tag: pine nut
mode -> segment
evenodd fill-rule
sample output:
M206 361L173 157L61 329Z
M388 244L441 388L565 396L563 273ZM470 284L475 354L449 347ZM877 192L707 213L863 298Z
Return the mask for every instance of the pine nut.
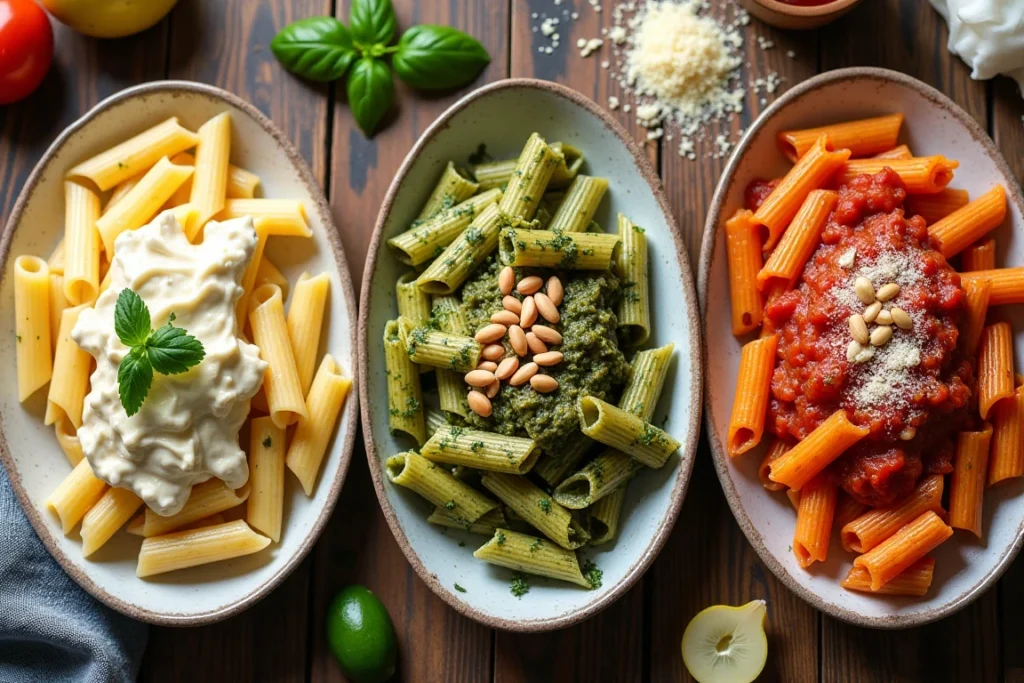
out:
M515 274L513 268L510 266L505 266L500 272L498 278L498 283L499 289L503 295L510 295L515 284Z
M491 372L495 372L498 366L496 362L486 360L479 363L477 369L486 370Z
M474 337L476 341L482 344L487 344L498 341L503 338L507 331L507 327L501 324L493 323L478 330Z
M536 306L541 316L550 323L558 323L560 318L558 310L556 306L546 294L538 292L534 296Z
M481 352L481 357L487 360L496 362L502 359L505 354L505 349L503 345L498 344L485 345Z
M901 430L899 437L901 440L906 441L912 440L916 435L916 428L912 426L908 426Z
M856 314L849 317L849 327L851 335L855 341L862 345L867 344L869 340L869 334L866 322L862 316Z
M509 341L516 355L521 356L525 356L528 350L528 342L525 333L519 325L514 325L509 328Z
M501 382L496 379L486 389L486 394L487 398L492 399L497 395L500 390L501 386Z
M902 309L895 306L891 308L890 313L894 323L902 329L907 330L912 329L913 322L910 316Z
M552 328L542 325L535 325L532 326L531 331L540 339L546 343L551 344L558 344L562 343L563 339L561 334Z
M487 370L478 369L466 373L465 378L466 383L475 387L486 387L492 383L495 379L494 373Z
M870 323L874 322L882 308L882 303L877 301L867 307L863 313L863 317L866 323Z
M507 295L503 298L502 303L504 309L515 313L517 316L521 314L522 310L522 302L514 296Z
M513 356L503 359L501 363L497 365L497 368L494 374L497 380L506 380L514 374L519 369L519 359Z
M540 366L551 366L556 365L563 360L563 353L556 351L549 351L533 355L533 361Z
M563 286L560 280L557 276L551 276L546 283L546 291L547 295L556 306L560 306L563 300L564 294Z
M540 290L544 283L543 279L538 276L529 276L519 282L516 288L519 293L525 295L531 295Z
M532 378L537 373L539 369L536 363L531 362L523 365L513 374L509 381L510 386L520 386Z
M868 278L862 276L857 278L856 279L854 285L855 292L859 299L866 305L874 303L876 298L873 286Z
M537 321L537 309L535 301L532 296L528 296L523 301L520 325L524 328L529 328Z
M467 398L467 402L471 410L478 415L482 417L489 417L492 413L492 405L490 400L481 392L474 390L468 393Z
M877 325L888 326L893 324L893 317L890 311L882 309L876 317L875 322Z
M537 337L533 331L526 333L526 341L531 352L535 354L542 354L548 351L547 345Z
M519 317L517 314L507 310L504 310L499 312L492 314L490 318L491 322L507 326L519 323Z
M558 388L558 382L552 377L547 375L537 374L530 378L531 387L539 393L550 393Z
M875 295L877 299L884 302L888 301L897 295L900 290L900 286L895 283L889 283L884 285L877 291Z
M880 326L871 331L870 340L871 345L878 347L884 345L891 339L893 333L891 326Z

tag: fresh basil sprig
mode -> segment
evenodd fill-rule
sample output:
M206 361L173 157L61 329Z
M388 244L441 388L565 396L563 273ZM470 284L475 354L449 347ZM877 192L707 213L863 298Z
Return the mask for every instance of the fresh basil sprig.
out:
M205 350L201 342L182 328L173 326L175 315L171 314L167 323L155 331L151 330L151 317L147 306L138 294L127 288L120 292L115 306L114 317L115 332L122 343L130 349L118 367L118 385L120 401L126 413L130 417L138 412L152 385L154 371L167 375L182 373L201 362L205 356Z
M325 82L347 77L346 92L355 120L365 135L371 137L394 101L392 67L399 78L414 88L431 90L458 88L474 80L490 60L487 50L474 38L452 27L428 25L413 26L400 37L397 45L391 45L397 32L397 23L391 0L353 0L350 13L350 29L334 17L312 17L295 22L282 29L271 42L271 49L278 60L288 71L313 81Z

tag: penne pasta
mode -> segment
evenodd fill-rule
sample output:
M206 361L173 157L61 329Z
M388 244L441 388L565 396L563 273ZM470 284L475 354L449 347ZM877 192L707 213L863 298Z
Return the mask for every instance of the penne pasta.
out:
M918 157L907 159L851 159L844 164L836 175L836 184L841 185L848 182L859 174L875 174L888 167L898 174L903 181L908 194L927 194L939 192L946 187L953 177L953 170L959 166L958 161L948 159L941 155Z
M63 275L64 269L64 255L65 247L63 237L61 239L53 250L47 261L48 266L51 274L58 274Z
M283 297L288 298L289 283L287 279L275 265L267 258L263 257L259 261L254 282L254 288L266 284L272 284L277 286L281 289ZM293 301L291 305L295 305Z
M792 445L783 439L774 439L766 451L758 470L758 477L764 489L770 491L779 491L786 488L784 485L773 481L769 478L771 464L773 463L792 448Z
M108 487L105 482L95 477L88 460L82 459L45 501L45 506L55 512L60 520L64 535L68 535L85 515L103 495Z
M432 297L415 285L418 274L409 272L402 275L396 283L396 298L399 317L410 320L417 325L425 325L429 322L432 311Z
M218 513L179 527L176 531L182 531L196 529L224 523L226 519L222 514ZM135 536L144 537L143 529L146 516L144 511L132 519L125 528L125 532Z
M283 309L281 290L273 285L264 285L254 291L251 298L249 318L254 342L260 349L260 357L268 363L263 386L265 390L271 417L276 425L282 428L308 416Z
M387 475L392 483L408 488L436 506L443 508L450 516L464 524L471 524L492 510L498 508L498 504L473 488L464 483L442 468L412 451L389 457L385 464Z
M1024 475L1024 419L1024 386L1017 386L1012 397L999 401L992 410L992 430L991 453L988 464L987 484L990 486L1005 480L1019 477Z
M871 509L867 506L857 501L851 496L842 491L839 491L834 518L833 528L841 530L849 523L860 517Z
M414 363L422 365L465 373L476 368L479 363L482 346L473 337L456 335L451 333L435 331L426 326L419 326L407 318L398 318L398 329L408 357Z
M474 552L474 557L496 565L528 573L562 580L587 588L593 588L580 570L576 554L544 539L512 531L508 529L496 529L493 538L480 548Z
M330 288L330 276L325 273L312 277L304 273L295 284L286 321L289 338L302 394L307 395L312 382L320 343L321 333L327 298Z
M907 159L915 157L907 144L902 144L880 153L874 154L872 158L879 159Z
M768 260L758 273L756 278L757 288L762 291L767 291L777 284L792 289L811 255L820 243L821 233L829 216L836 206L838 199L837 192L826 190L814 190L808 194L796 215Z
M276 199L259 199L226 199L223 208L216 215L216 219L220 221L249 216L263 225L269 235L284 236L311 237L312 233L308 225L306 212L302 200Z
M63 275L55 273L51 269L49 277L49 315L51 335L51 349L55 354L60 336L59 331L64 310L71 307L64 294Z
M442 411L464 417L468 415L469 411L465 381L463 375L453 370L437 368L435 372L439 401L439 406ZM460 307L461 303L457 296L432 296L432 307L429 318L433 318L442 332L446 332L461 336L469 336L469 330ZM435 429L428 429L432 434ZM401 315L401 305L399 309Z
M51 380L52 370L50 314L50 283L47 263L38 257L20 256L14 260L14 296L16 348L16 360L19 402L23 402Z
M453 162L449 160L441 176L421 210L417 220L425 220L434 216L443 210L451 208L475 194L480 187L477 183L467 177L457 168Z
M968 204L970 200L968 191L960 189L946 187L938 192L927 194L917 194L907 197L905 204L908 216L919 215L925 219L927 225L932 225Z
M537 133L532 133L521 153L498 206L502 213L510 217L528 221L533 218L543 194L556 168L565 161L563 154L551 148Z
M258 552L271 543L270 539L255 533L242 519L217 525L144 539L140 550L136 574L140 578L240 557Z
M948 259L982 238L1002 223L1006 212L1006 200L1004 187L997 185L989 191L945 217L930 225L928 232L929 238L937 250Z
M527 522L547 537L563 548L573 550L582 546L589 540L589 535L569 511L556 502L545 492L524 477L487 471L481 479L482 485Z
M94 302L98 294L100 278L100 239L96 227L100 214L100 201L97 195L81 185L72 182L64 181L65 210L64 261L64 289L65 297L70 304L75 306Z
M607 179L583 175L577 175L571 182L566 190L565 195L551 219L546 229L551 231L572 232L582 232L586 231L604 196L607 191L609 183Z
M69 463L73 467L77 466L83 459L84 457L81 444L77 436L77 431L66 416L61 416L54 425L55 433L56 438Z
M993 306L1024 303L1024 267L999 268L988 270L961 274L961 282L966 290L969 282L981 280L988 281L990 289L988 305Z
M961 254L961 271L964 272L984 270L992 270L995 266L995 242L994 238L989 238L975 243L964 250Z
M503 215L495 203L484 208L465 231L448 246L420 275L416 284L426 292L433 294L452 294L461 286L477 266L485 260L498 247L499 231L510 222Z
M269 236L265 225L261 219L252 223L257 235L257 243L253 255L240 283L243 289L243 293L236 303L236 313L238 330L244 330L248 321L249 307L249 300L253 291L256 287L256 281L259 270L259 265L262 261L265 250L267 240ZM282 289L282 299L284 294Z
M331 355L327 353L322 360L306 399L306 415L300 417L287 452L286 464L299 480L307 496L311 496L331 436L334 432L340 413L352 384L351 379L343 376L341 367Z
M619 520L626 492L626 486L620 486L607 495L599 499L590 509L590 528L591 538L589 545L596 546L608 543L615 539L617 533Z
M570 509L583 509L595 504L606 496L622 488L643 466L640 462L623 453L613 449L606 449L581 469L564 480L554 489L553 497L558 503Z
M870 590L876 591L929 553L953 534L952 528L947 526L933 511L924 513L919 517L902 528L884 542L854 560L854 566L865 569L870 577Z
M762 268L761 226L754 221L752 212L745 210L740 210L726 222L726 236L733 335L740 336L748 333L760 326L763 314L763 304L762 295L759 289L758 275Z
M592 440L584 436L580 435L562 448L552 451L546 451L539 460L533 471L538 476L550 486L555 486L564 480L567 474L575 468L584 458L593 444Z
M841 582L842 586L850 590L873 593L881 595L900 595L921 597L925 596L932 583L935 563L935 559L926 557L914 563L876 590L872 590L871 583L871 577L868 571L861 567L852 567L846 578Z
M228 183L231 142L231 121L229 112L223 112L204 123L197 131L198 139L195 154L195 169L189 201L199 211L199 223L204 224L224 207Z
M828 475L819 475L808 482L800 491L800 495L796 527L793 543L793 551L800 566L805 568L817 561L822 562L826 561L837 497L837 487Z
M421 449L421 456L433 462L467 466L474 469L523 475L531 470L540 454L540 449L532 439L505 435L454 426L444 426L435 431Z
M88 389L92 358L87 352L83 351L71 337L71 332L75 325L82 310L89 308L88 303L64 310L60 324L56 352L53 364L53 374L61 379L50 383L47 399L47 414L43 424L53 424L63 417L67 417L76 430L81 426L84 401Z
M619 401L619 407L635 415L648 422L652 420L658 400L661 394L674 351L674 343L670 343L658 348L645 350L637 352L631 363L631 372L630 379L623 391Z
M978 408L981 419L986 420L991 409L997 402L1014 395L1013 344L1013 334L1009 324L1001 322L986 326L983 330L979 344L977 369L978 385Z
M960 332L959 344L962 351L968 358L975 358L980 340L984 330L986 317L990 301L992 286L991 280L984 278L962 277L962 283L964 294L965 316Z
M731 457L736 457L756 446L760 441L763 434L778 341L778 335L771 335L748 343L743 346L733 407L730 420L727 441L727 450Z
M253 173L229 163L226 191L226 199L250 199L255 197L255 192L260 183L260 177ZM190 201L191 195L192 179L183 184L168 201L164 208L170 208ZM193 155L186 152L182 152L171 157L173 163L183 165L195 165L195 159Z
M582 150L570 144L556 141L551 144L551 149L563 156L556 164L547 186L551 190L566 188L577 176L582 169L584 162L584 154Z
M620 213L617 218L619 236L621 240L621 247L614 265L616 273L622 281L623 292L618 309L618 330L622 339L630 346L639 346L646 342L650 334L648 259L647 239L643 228L636 225L624 215Z
M150 509L146 509L142 535L146 537L160 536L178 530L187 525L210 516L239 506L246 502L251 490L248 484L235 491L218 479L211 479L193 487L189 499L178 513L168 516L161 516Z
M901 528L928 511L942 513L943 477L939 475L931 475L922 478L912 493L903 500L889 507L870 510L843 525L841 529L841 541L844 549L850 552L863 553L870 551L891 536Z
M270 417L260 417L252 420L250 428L249 469L249 494L246 504L246 520L251 527L265 535L275 542L280 542L283 513L284 489L284 473L286 446L286 429L276 426Z
M498 242L499 255L503 264L516 267L558 268L568 270L611 270L621 251L622 239L620 235L586 232L565 233L521 228L508 228L501 232Z
M839 409L812 431L809 435L771 465L770 479L795 490L799 490L848 448L858 442L870 432L869 428L856 426L848 420L845 410Z
M831 149L850 149L852 157L862 157L874 155L894 148L905 116L901 113L890 115L851 121L807 129L785 131L778 133L778 143L783 153L792 161L796 161L804 155L822 135L826 135Z
M101 498L83 517L80 533L82 540L82 555L88 557L101 547L122 527L126 524L142 505L143 501L130 490L121 488L108 488Z
M387 241L392 254L401 262L414 266L419 265L441 254L444 248L456 240L487 207L497 204L502 195L501 189L492 189L468 198L459 204L441 210L435 215L415 225L405 232L399 234Z
M632 414L593 396L580 396L577 402L577 410L580 421L580 429L588 437L631 456L648 467L659 468L665 464L670 455L682 445L664 431Z
M501 508L497 508L486 513L472 523L465 523L452 516L442 507L436 507L433 513L426 519L429 523L448 528L452 528L483 535L492 536L498 528L504 528L509 525Z
M423 407L423 400L418 367L410 358L400 334L398 321L389 321L385 327L383 342L384 346L388 395L388 416L390 431L395 432L404 432L410 435L419 446L426 442L425 421Z
M949 510L948 521L950 526L972 532L979 539L982 535L982 508L984 491L987 479L987 470L990 446L993 429L991 425L985 424L981 431L959 432L957 440L957 448L950 481Z

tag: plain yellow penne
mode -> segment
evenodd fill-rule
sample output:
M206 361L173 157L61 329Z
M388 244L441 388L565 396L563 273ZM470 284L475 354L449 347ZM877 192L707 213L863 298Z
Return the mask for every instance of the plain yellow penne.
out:
M70 465L75 467L83 460L84 456L80 442L77 435L77 431L66 416L62 416L54 425L56 438Z
M255 219L263 219L269 235L311 237L311 232L307 220L306 212L302 201L285 199L264 199L229 199L225 201L223 209L217 216L218 221L247 216L251 216Z
M70 178L87 178L93 181L101 191L106 191L125 180L144 172L153 166L163 157L169 157L195 146L199 136L179 125L177 117L173 117L73 167L66 175Z
M262 258L258 264L254 286L258 287L265 284L271 284L276 285L281 289L283 297L288 298L289 283L287 279L275 265L267 258Z
M249 313L249 300L254 289L259 270L259 266L262 261L267 241L269 235L266 227L262 220L254 220L253 225L257 235L257 243L252 257L242 278L241 283L244 292L236 304L236 310L237 326L240 331L245 328Z
M294 423L301 417L308 416L284 314L281 291L274 285L263 285L252 292L249 319L255 345L259 347L261 358L268 363L263 385L266 393L271 416L275 424L282 428Z
M254 173L229 163L226 191L226 197L230 199L237 198L253 198L260 181L260 177ZM193 180L191 179L183 184L168 201L164 208L170 208L188 202L190 199ZM185 151L172 157L172 163L183 165L194 165L195 159L193 155Z
M20 256L15 260L14 271L16 354L19 401L23 402L50 380L52 371L50 315L50 287L48 266L44 260L33 256Z
M63 533L67 535L102 496L107 488L107 484L95 476L87 459L82 459L45 501L46 507L54 511L60 519Z
M61 318L63 311L71 306L64 295L64 279L62 274L56 273L51 269L49 277L49 313L51 336L51 348L55 353L58 339L58 335L53 333L53 331L59 330Z
M250 432L249 473L250 494L247 503L246 521L255 529L261 532L276 542L280 541L283 512L284 480L284 470L286 447L286 430L274 424L270 416L252 419Z
M115 206L136 186L145 173L141 173L121 182L115 187L103 208L103 214L109 211Z
M212 479L193 487L189 499L179 512L170 516L161 516L149 509L146 510L146 517L142 534L147 537L162 535L209 516L238 506L245 502L249 494L250 489L248 485L234 491L218 479Z
M287 326L303 395L307 394L313 379L327 297L330 287L330 280L327 272L313 277L303 273L294 287L287 318Z
M228 112L223 112L203 124L198 131L198 140L195 156L195 169L189 201L199 210L199 221L201 225L222 209L225 203L231 142L231 121Z
M183 531L221 524L227 521L222 514L217 513L177 528L176 531ZM141 512L131 520L125 528L126 533L136 536L144 537L144 527L146 516L146 512Z
M121 488L109 488L99 500L84 516L80 532L83 542L82 551L83 557L88 557L105 544L135 513L142 506L143 500L130 490Z
M64 270L64 240L62 238L53 250L47 261L48 266L51 274L63 274Z
M59 328L57 348L53 364L53 373L59 380L50 383L47 399L48 403L47 414L44 423L48 425L56 422L61 415L66 415L77 430L82 425L82 414L85 396L88 389L92 358L89 353L83 351L71 337L71 332L78 320L80 313L90 305L84 304L64 310ZM52 415L50 406L54 407Z
M269 545L270 539L255 533L243 520L238 520L222 524L145 539L140 550L137 568L137 577L144 577L239 557L257 552Z
M168 158L164 157L155 164L115 207L102 215L96 223L105 252L110 259L113 255L115 240L124 231L137 229L150 221L179 186L193 175L193 167L173 164Z
M329 354L324 356L306 400L307 415L300 418L287 453L286 464L299 480L307 496L312 495L317 476L329 441L352 383L350 379L341 375L341 369L333 357Z

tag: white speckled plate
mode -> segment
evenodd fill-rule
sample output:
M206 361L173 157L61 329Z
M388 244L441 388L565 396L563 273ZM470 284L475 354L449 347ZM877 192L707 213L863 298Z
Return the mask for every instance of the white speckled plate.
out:
M80 585L106 604L135 618L157 624L194 625L226 618L252 605L280 583L309 551L330 515L346 474L356 435L356 395L351 395L322 467L314 497L306 498L294 477L287 475L282 542L250 556L142 580L134 576L140 539L120 532L88 561L82 558L77 530L65 538L56 517L43 507L44 500L71 470L50 428L42 426L46 391L40 390L24 406L17 401L12 271L15 256L25 253L47 257L64 234L63 175L73 165L169 117L176 116L192 131L217 112L230 111L232 119L232 161L260 175L262 196L302 199L314 234L311 240L279 238L272 255L292 283L303 270L330 273L331 289L321 348L333 354L350 375L355 373L355 299L342 248L325 199L303 159L282 134L254 106L219 88L195 83L170 81L133 87L105 100L63 132L40 160L18 198L0 244L3 275L0 296L0 456L27 516L52 555Z
M798 85L772 104L756 121L737 148L719 184L707 219L701 252L699 286L706 345L706 421L719 478L737 521L763 560L788 587L817 608L845 621L878 628L901 628L927 623L948 615L975 599L999 577L1020 549L1024 533L1024 479L985 490L984 539L980 542L961 531L932 553L937 560L933 585L926 597L916 598L872 596L845 590L838 584L852 565L853 555L845 552L834 537L828 561L807 571L798 566L791 550L796 515L785 496L764 491L756 477L764 446L731 461L724 450L742 343L732 335L725 242L724 220L742 205L744 189L751 179L781 176L789 166L776 147L776 132L901 111L907 116L901 138L918 155L944 154L961 162L951 186L967 189L974 198L999 183L1008 190L1008 212L1004 225L995 231L998 267L1024 265L1024 199L1011 171L994 145L975 120L938 91L906 75L882 69L854 68L825 73ZM1024 312L1018 307L1000 307L999 314L1012 321L1016 334L1016 356L1024 358Z
M658 180L645 157L620 126L594 103L562 85L527 79L511 79L481 88L453 105L424 134L407 157L388 192L376 226L361 294L360 340L362 413L369 462L382 509L403 551L420 576L442 599L468 616L496 628L523 631L548 630L567 626L598 612L623 594L652 562L672 528L684 496L694 458L699 427L701 379L697 310L686 253ZM425 522L433 507L412 492L390 484L383 471L383 460L414 445L388 433L385 369L381 341L385 322L396 317L395 282L407 269L387 252L385 240L409 227L449 159L463 164L482 142L495 158L515 157L534 130L549 140L561 140L583 148L587 159L585 173L610 178L610 189L595 219L603 226L613 225L616 212L624 212L645 229L649 243L652 317L651 347L675 341L676 351L654 419L684 445L661 470L643 470L629 485L617 539L606 546L581 551L604 571L603 587L593 592L553 580L532 579L530 593L517 600L509 592L510 571L474 559L471 553L488 539L482 536L442 530ZM466 592L454 591L457 582Z

